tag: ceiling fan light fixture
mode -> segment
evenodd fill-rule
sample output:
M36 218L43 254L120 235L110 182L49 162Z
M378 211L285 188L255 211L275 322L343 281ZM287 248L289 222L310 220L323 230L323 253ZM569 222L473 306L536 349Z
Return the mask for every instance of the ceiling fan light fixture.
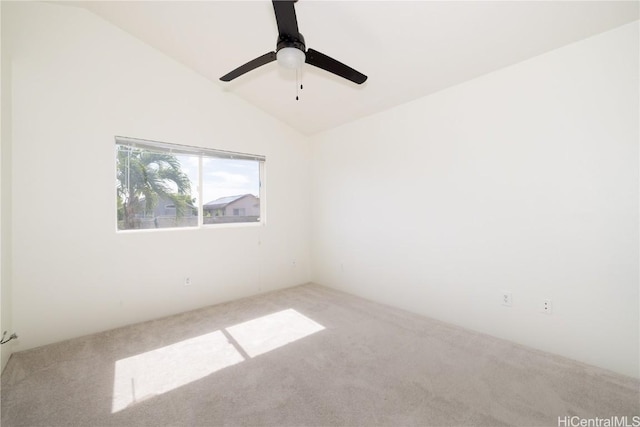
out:
M293 47L285 47L278 50L277 55L277 60L280 65L286 68L291 69L297 69L301 67L305 63L306 57L305 53L301 50L297 48Z

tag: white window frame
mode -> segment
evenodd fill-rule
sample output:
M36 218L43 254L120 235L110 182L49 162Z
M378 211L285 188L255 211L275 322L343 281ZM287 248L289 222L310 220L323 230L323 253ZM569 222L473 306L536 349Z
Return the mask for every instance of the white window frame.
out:
M217 228L248 227L262 226L266 225L266 200L265 195L266 165L266 156L200 147L177 144L120 136L115 136L116 157L118 145L126 145L142 149L162 150L172 154L178 154L198 156L199 162L199 168L197 188L198 206L198 219L196 227L175 227L140 229L118 229L117 206L116 207L115 224L116 232L120 233L141 232L153 232L171 230L187 230ZM259 184L260 220L255 222L235 222L215 224L204 224L203 175L203 161L204 157L211 157L227 159L250 160L257 161L259 166Z

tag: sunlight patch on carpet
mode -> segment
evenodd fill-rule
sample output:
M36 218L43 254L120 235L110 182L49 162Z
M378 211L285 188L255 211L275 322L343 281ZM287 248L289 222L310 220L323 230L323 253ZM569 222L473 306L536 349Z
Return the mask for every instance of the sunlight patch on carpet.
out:
M326 328L293 309L288 309L196 337L188 339L160 348L116 361L115 366L112 406L113 414L143 401L165 393L205 377L225 368L247 360L243 354L252 358L286 345Z
M317 332L326 328L293 309L288 309L236 325L226 329L250 357L254 357L260 355Z
M112 413L126 408L131 405L166 392L204 377L226 367L242 362L244 358L227 339L221 331L216 331L151 351L116 361L115 370Z

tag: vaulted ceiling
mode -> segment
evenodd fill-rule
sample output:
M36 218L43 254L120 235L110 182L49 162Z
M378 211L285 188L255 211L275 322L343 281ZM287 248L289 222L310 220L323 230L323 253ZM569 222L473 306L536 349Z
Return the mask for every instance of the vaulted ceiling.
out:
M277 29L271 1L236 1L111 1L59 2L67 5L85 8L191 68L216 84L306 134L313 134L440 90L635 20L639 19L639 3L634 1L406 1L335 1L301 0L295 5L300 30L308 46L329 55L368 75L367 83L359 86L311 66L303 66L301 77L304 88L296 102L296 71L281 68L275 61L229 83L219 82L219 77L251 59L275 49Z

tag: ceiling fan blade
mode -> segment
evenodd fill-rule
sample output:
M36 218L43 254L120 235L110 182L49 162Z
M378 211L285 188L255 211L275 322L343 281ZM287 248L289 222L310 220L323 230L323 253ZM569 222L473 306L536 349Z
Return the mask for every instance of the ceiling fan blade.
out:
M305 62L309 64L325 70L339 76L358 84L362 84L367 80L367 76L344 64L326 55L312 49L308 49L306 53L306 60Z
M239 67L227 74L221 77L220 80L227 82L232 80L240 76L261 66L276 60L276 52L269 52L259 57L254 59Z
M299 38L299 31L294 6L295 1L291 0L272 0L279 34L280 37L287 36L293 38Z

